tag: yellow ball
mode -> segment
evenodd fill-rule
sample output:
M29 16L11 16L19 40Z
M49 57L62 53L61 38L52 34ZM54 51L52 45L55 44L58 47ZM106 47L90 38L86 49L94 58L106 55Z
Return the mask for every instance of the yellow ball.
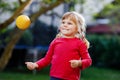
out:
M16 20L16 24L19 29L24 30L28 29L31 23L30 18L28 16L24 15L19 15L21 16L18 16Z

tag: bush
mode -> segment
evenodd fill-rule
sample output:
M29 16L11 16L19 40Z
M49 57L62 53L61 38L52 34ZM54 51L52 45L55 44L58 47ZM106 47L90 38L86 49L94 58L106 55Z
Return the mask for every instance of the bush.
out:
M119 50L120 46L120 38L119 36L107 35L90 35L88 36L88 40L89 40L91 44L91 48L89 50L91 56L93 61L93 65L98 66L104 66L118 68L120 67L120 61L119 56L120 58L120 48Z

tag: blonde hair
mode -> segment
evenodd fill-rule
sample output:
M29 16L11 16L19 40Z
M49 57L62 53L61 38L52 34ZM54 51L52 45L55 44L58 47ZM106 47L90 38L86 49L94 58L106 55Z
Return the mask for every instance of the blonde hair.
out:
M66 12L62 17L61 21L62 20L67 19L68 18L74 22L76 24L78 31L75 36L76 37L82 39L85 43L88 49L90 44L89 42L86 38L85 36L86 28L85 20L83 16L76 12ZM62 37L62 35L60 31L56 36L57 37Z

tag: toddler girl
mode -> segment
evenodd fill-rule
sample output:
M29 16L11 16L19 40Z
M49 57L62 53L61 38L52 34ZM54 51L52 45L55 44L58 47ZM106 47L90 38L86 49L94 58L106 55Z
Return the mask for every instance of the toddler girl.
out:
M88 51L89 45L89 43L85 37L85 35L86 27L84 18L79 13L75 12L66 12L63 16L61 20L61 24L59 28L59 32L56 37L51 43L45 57L35 62L26 62L27 68L30 70L37 69L41 69L46 66L50 64L51 64L50 73L50 80L80 80L80 71L90 66L92 62L91 58Z

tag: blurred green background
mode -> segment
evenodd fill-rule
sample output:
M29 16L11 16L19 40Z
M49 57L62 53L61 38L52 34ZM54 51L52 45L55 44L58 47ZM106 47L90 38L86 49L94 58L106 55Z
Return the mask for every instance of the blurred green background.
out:
M75 11L82 14L85 18L87 27L86 32L86 36L89 41L90 41L90 45L89 52L93 61L92 66L86 69L81 72L81 80L119 80L120 76L120 21L120 1L118 0L65 0L0 0L0 54L0 80L49 80L49 66L39 71L29 71L26 67L24 63L26 62L24 61L36 61L41 58L44 57L51 41L54 39L58 31L59 23L60 25L60 20L63 14L68 11ZM22 14L29 16L31 23L30 27L26 30L21 30L16 27L15 21L17 17Z

